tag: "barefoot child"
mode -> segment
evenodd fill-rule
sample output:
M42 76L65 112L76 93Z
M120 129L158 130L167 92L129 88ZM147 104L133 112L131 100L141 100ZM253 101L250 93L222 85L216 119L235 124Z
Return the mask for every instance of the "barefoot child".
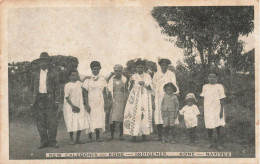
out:
M196 134L197 122L198 122L197 115L201 114L200 113L197 106L195 104L197 101L194 94L192 93L188 93L185 100L187 104L179 111L180 115L184 115L184 119L186 127L187 127L190 140L189 146L190 145L194 145L195 138Z
M224 112L224 101L225 97L224 88L222 85L217 83L217 74L215 73L210 73L208 77L209 84L205 84L203 87L202 91L201 96L204 97L204 113L205 125L208 130L208 135L210 143L209 147L212 148L213 146L213 142L212 138L213 134L213 130L216 129L217 131L217 136L218 144L217 148L221 150L222 149L223 149L222 145L222 141L221 128L225 125Z
M178 124L177 118L178 114L179 106L179 102L177 96L174 94L177 90L173 83L168 83L164 85L164 90L166 94L164 96L162 102L161 107L163 122L163 137L162 142L165 143L168 141L169 142L172 144L176 143L175 142L175 125Z
M70 74L70 78L71 82L67 83L64 88L64 105L63 109L64 117L67 129L70 135L70 144L80 144L80 135L82 130L91 128L90 127L89 122L89 116L87 112L84 107L83 103L82 84L79 80L79 76L77 71L72 71ZM73 132L77 132L76 140L74 142L73 133Z

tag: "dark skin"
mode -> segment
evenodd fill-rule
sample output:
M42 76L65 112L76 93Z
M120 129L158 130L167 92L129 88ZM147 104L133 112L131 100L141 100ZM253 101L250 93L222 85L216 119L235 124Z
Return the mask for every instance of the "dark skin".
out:
M173 95L174 91L175 90L171 87L167 87L165 90L166 94L169 95ZM174 113L174 119L176 119L178 115L178 113L176 110ZM179 104L177 104L177 109L179 109Z
M74 83L78 81L79 80L79 76L77 72L72 72L70 78L71 82ZM68 98L70 97L65 97L65 98L68 103L72 108L73 111L79 111L80 109L72 103L70 99Z
M217 78L216 74L212 73L210 73L208 77L209 84L213 85L217 84ZM224 98L220 100L221 107L220 112L220 118L222 119L223 118L223 114L225 102L225 98Z
M136 72L141 75L142 73L143 75L144 70L144 66L142 65L137 65L136 68ZM150 90L151 90L151 86L149 85L150 86L145 86L145 82L144 81L140 81L137 83L141 86L145 87ZM135 82L136 81L132 80L130 82L130 89L128 90L131 90Z
M50 61L48 59L44 59L40 61L39 64L40 69L44 70L45 71L47 69L49 69ZM55 102L56 109L57 107L58 109L59 103L60 102ZM34 93L33 98L34 101L36 99L36 95ZM33 104L30 105L33 106Z
M88 92L87 90L83 88L84 104L85 108L89 113L91 110L91 109L88 103ZM107 104L108 96L106 93L106 88L104 88L103 91L102 91L105 104L105 111L107 111L109 107L108 106ZM91 69L92 70L92 74L96 76L99 75L100 69L102 69L98 66L96 66ZM84 79L88 79L91 77L88 77Z

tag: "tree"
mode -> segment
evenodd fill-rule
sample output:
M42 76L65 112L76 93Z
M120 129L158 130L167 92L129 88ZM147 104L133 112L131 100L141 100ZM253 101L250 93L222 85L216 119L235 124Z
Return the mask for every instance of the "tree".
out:
M33 73L39 69L38 59L35 60L31 62L26 61L14 63L8 63L8 83L9 91L8 89L9 95L9 104L12 105L18 106L19 105L24 105L27 101L27 99L30 99L30 92L29 88L31 87L31 77ZM50 56L51 63L51 67L59 72L60 82L62 87L63 85L69 81L69 74L70 70L74 70L77 69L78 65L78 59L75 57L69 56L57 55L55 56ZM61 96L63 93L63 87L60 88L61 92Z
M240 55L244 45L238 39L240 35L247 35L254 30L254 9L252 6L226 7L221 6L213 7L155 7L151 13L154 18L162 29L162 33L172 37L176 37L177 39L175 43L179 47L185 49L185 57L191 64L196 62L195 57L199 54L201 64L203 68L207 68L219 65L221 60L223 60L229 68L236 68L238 63L237 58Z

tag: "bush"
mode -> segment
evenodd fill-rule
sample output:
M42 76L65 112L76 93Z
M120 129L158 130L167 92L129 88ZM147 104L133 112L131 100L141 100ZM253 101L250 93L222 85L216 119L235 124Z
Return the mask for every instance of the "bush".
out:
M237 73L232 73L227 70L217 68L218 76L218 81L224 86L226 95L227 96L226 101L225 113L226 115L226 126L225 130L227 133L226 137L234 138L238 138L242 143L249 144L247 143L254 144L255 140L255 90L255 84L254 75ZM199 96L202 90L202 86L207 83L207 77L208 75L206 70L202 68L200 64L195 64L191 66L187 66L184 64L179 62L176 68L176 76L180 90L180 97L179 99L180 103L180 107L185 106L185 95L191 92L194 93L196 97L199 101L197 105L201 107L203 102L201 100ZM204 125L198 125L198 131L203 131ZM199 118L199 123L202 122L204 124L204 120ZM201 113L203 109L200 109Z

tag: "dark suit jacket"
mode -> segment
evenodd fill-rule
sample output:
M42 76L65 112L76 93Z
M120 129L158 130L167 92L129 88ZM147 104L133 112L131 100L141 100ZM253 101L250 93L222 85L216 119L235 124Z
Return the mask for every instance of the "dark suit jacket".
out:
M46 82L47 88L48 99L52 101L53 102L60 102L60 86L59 75L57 71L49 68L48 70ZM35 103L35 100L36 96L39 92L39 88L40 72L40 68L39 70L38 70L32 75L31 88L35 98L34 97L33 103Z

